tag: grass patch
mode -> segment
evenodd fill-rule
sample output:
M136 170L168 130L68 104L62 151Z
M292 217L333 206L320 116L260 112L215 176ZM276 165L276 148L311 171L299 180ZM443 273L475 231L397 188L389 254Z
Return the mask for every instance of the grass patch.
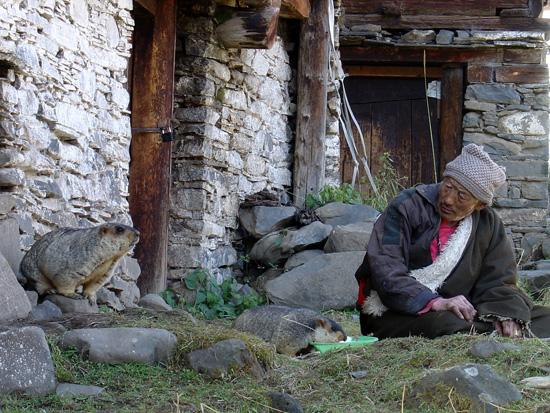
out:
M149 366L134 363L117 365L87 362L72 350L61 350L53 337L49 340L59 381L104 386L107 392L97 398L62 399L56 396L38 397L9 396L0 398L0 410L8 412L201 412L201 404L205 412L215 410L219 412L267 412L268 399L266 395L268 391L285 391L297 398L306 412L400 412L402 393L410 394L413 384L430 369L442 369L470 362L490 364L496 372L516 384L525 377L545 374L541 367L550 366L550 349L548 344L536 339L515 340L523 349L519 352L499 353L487 360L479 360L469 354L470 344L487 337L479 336L457 335L430 340L415 337L385 340L365 348L342 350L300 359L274 354L272 347L254 338L230 329L230 321L205 322L199 319L195 324L183 313L155 313L145 310L135 310L120 314L100 315L111 317L110 322L118 326L132 326L166 328L178 335L178 357L169 367ZM245 375L236 375L218 380L210 380L182 366L181 355L190 350L210 345L219 340L231 337L243 338L264 363L273 366L265 380L259 381ZM467 402L445 387L429 401L416 408L405 406L406 412L440 413L453 411L451 404L458 410L466 408ZM524 399L504 407L513 410L531 412L548 403L548 391L522 389ZM350 335L358 335L359 327L353 312L331 312L326 314L338 321ZM368 375L362 379L353 379L349 373L364 369ZM513 342L509 339L498 338L504 342ZM102 326L109 325L103 320Z

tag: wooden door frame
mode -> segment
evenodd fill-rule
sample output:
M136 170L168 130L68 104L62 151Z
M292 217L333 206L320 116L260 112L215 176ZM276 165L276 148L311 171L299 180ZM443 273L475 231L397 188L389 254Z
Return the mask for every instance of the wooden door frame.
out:
M462 125L464 94L464 75L466 67L459 63L452 63L426 67L426 77L441 80L441 94L439 136L439 171L443 171L447 163L456 157L461 152L463 133ZM344 72L350 76L381 77L393 77L424 78L424 70L423 66L402 66L389 64L385 65L347 64L344 61Z
M141 294L158 293L166 288L167 275L168 222L170 204L171 158L171 142L163 140L160 133L143 132L143 128L169 127L173 109L176 24L176 0L139 0L140 14L135 14L136 22L132 52L131 79L131 117L132 131L129 194L130 213L135 227L140 231L140 240L134 252L141 268L141 274L137 281Z

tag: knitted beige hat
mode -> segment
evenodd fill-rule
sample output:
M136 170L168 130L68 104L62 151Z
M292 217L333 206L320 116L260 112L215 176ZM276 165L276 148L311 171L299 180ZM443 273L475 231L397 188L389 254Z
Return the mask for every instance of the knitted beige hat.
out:
M469 144L462 149L462 153L453 160L447 164L443 176L453 178L471 193L476 198L487 205L491 205L495 192L506 180L505 168L496 164L483 149L482 147L474 144Z

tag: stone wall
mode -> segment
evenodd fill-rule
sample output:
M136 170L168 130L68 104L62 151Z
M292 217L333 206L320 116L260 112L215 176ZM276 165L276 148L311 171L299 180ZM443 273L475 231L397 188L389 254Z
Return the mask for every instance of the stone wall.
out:
M129 102L127 68L133 24L131 0L3 0L0 5L0 215L0 232L21 243L12 247L17 253L30 247L36 238L57 227L65 226L84 227L99 223L113 221L131 223L127 202L130 131ZM133 278L140 274L132 271ZM114 280L125 284L123 279ZM16 260L11 264L17 268Z
M170 278L179 280L189 269L201 267L207 268L220 279L231 276L231 267L239 259L232 244L238 225L238 210L240 202L248 195L266 189L279 192L283 199L288 199L292 172L293 121L295 114L295 64L292 60L292 45L283 39L287 33L287 25L279 24L279 38L270 50L223 49L215 35L214 7L199 15L180 15L178 21L175 103L176 136L173 152L169 260Z
M466 82L463 124L463 144L474 143L482 145L495 161L507 169L507 182L499 191L494 204L515 244L517 256L527 259L545 236L548 205L548 87L548 69L545 64L546 48L543 33L514 31L414 30L407 32L382 30L380 26L370 24L359 26L342 28L341 42L349 46L387 44L401 45L405 47L412 45L426 45L430 47L461 47L501 53L501 58L488 59L485 63L481 57L464 65Z

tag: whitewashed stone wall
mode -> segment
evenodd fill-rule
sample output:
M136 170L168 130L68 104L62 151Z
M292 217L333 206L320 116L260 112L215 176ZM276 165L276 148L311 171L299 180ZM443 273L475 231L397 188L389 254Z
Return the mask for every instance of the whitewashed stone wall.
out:
M280 38L270 50L251 50L223 49L215 36L213 15L180 15L176 72L176 107L174 116L178 123L173 153L173 179L172 183L169 258L170 277L174 280L181 278L189 269L201 267L207 268L220 279L231 276L231 268L239 258L232 245L238 225L238 210L240 202L248 195L266 189L280 192L284 198L288 198L287 190L291 187L292 169L293 121L295 114L295 63L291 63L285 42Z
M0 5L0 194L3 200L9 200L10 209L5 208L2 222L17 222L16 235L21 237L21 249L28 249L37 237L59 226L83 226L112 221L130 223L127 198L128 190L129 143L131 138L127 70L133 24L131 16L132 0L3 0Z
M544 33L512 31L432 30L413 30L406 33L381 30L380 26L369 24L342 28L341 43L348 45L404 44L435 45L439 47L460 45L465 48L501 51L502 59L478 59L465 65L466 83L463 124L463 144L475 143L483 146L495 161L507 169L507 183L500 189L494 204L514 242L518 258L527 259L547 235L546 220L548 209L548 140L549 125L548 69L545 63L546 48Z

